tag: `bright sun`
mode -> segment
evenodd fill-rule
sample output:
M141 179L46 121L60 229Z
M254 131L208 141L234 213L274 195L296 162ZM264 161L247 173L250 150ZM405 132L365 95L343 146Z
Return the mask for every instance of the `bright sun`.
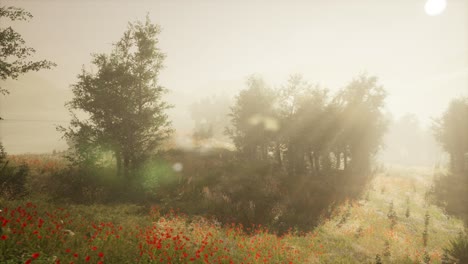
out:
M428 15L433 16L441 14L445 9L446 7L446 0L427 0L426 4L425 5L425 11Z

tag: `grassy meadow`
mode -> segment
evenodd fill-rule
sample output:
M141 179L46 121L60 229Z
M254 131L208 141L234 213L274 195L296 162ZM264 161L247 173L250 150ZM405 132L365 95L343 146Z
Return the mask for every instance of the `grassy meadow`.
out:
M277 235L261 225L245 226L236 223L222 224L213 219L195 216L187 216L174 210L163 214L157 204L151 205L121 204L103 204L83 205L71 203L49 203L39 195L29 196L19 200L1 200L1 216L0 263L216 263L443 263L444 248L464 230L462 221L445 214L442 209L432 204L427 191L431 189L432 170L390 167L375 177L361 198L334 207L331 217L325 218L310 232L299 232L292 226L287 234ZM51 159L44 163L50 171L56 165Z

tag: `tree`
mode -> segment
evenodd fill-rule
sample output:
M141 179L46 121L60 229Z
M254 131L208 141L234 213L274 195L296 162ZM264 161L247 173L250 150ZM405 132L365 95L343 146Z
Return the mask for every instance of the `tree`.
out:
M343 107L342 118L343 139L348 145L352 168L356 172L362 172L368 169L372 158L382 146L383 140L382 140L387 128L387 121L384 115L383 110L386 93L382 86L378 84L378 79L374 76L361 75L357 78L353 79L339 95L339 100Z
M158 78L165 56L158 48L160 26L151 23L148 16L145 22L130 23L122 38L116 43L110 54L97 54L93 56L93 63L97 70L95 73L84 70L78 75L78 82L72 86L74 97L67 105L73 117L69 129L61 128L65 138L70 142L77 161L95 162L100 156L101 151L111 151L116 160L117 174L130 182L132 172L169 137L172 132L166 111L171 106L162 100L162 96L167 90L158 84ZM83 112L90 118L83 120L78 118L78 112Z
M17 79L22 74L32 71L37 71L41 69L49 69L54 66L56 66L56 64L52 62L44 60L40 61L29 61L28 58L36 52L33 48L25 46L25 42L21 35L15 31L14 31L11 26L6 28L0 27L0 80L4 81L10 78L13 79ZM6 18L12 21L26 21L32 18L32 14L21 8L1 6L0 9L0 20ZM7 89L0 86L0 95L5 95L9 93ZM0 141L0 148L3 149L2 143ZM0 121L4 118L0 117Z
M468 98L453 99L448 108L441 118L435 120L433 127L435 138L441 144L443 149L449 153L452 172L458 173L468 170L468 102Z
M300 75L292 75L286 85L277 90L269 89L262 80L257 78L249 78L248 83L248 89L242 91L236 99L231 115L232 127L227 130L237 148L247 159L274 160L279 167L285 169L290 176L303 176L308 173L314 175L328 174L333 170L346 170L351 167L356 175L363 175L370 169L371 161L382 145L382 139L388 125L383 113L384 102L386 94L382 86L378 85L376 77L370 77L363 75L351 81L349 85L330 100L328 90L308 84ZM352 167L347 166L350 160Z
M229 115L231 118L231 127L226 128L226 133L232 140L237 149L242 153L244 158L252 160L266 160L268 157L268 151L272 137L278 129L278 125L273 106L274 105L275 95L273 90L267 86L265 82L260 78L252 76L247 79L247 89L241 91L237 97Z
M32 71L37 71L41 69L49 69L53 67L57 64L46 60L36 61L29 61L28 58L35 54L35 49L25 46L25 42L21 35L10 27L0 28L0 79L3 81L9 79L17 79L22 74ZM12 21L27 21L33 17L32 14L21 8L2 6L4 7L0 7L0 19L6 18ZM0 86L0 94L7 94L8 90Z
M195 124L193 136L195 140L203 140L213 138L223 138L225 128L229 122L228 118L230 101L226 95L212 95L214 96L202 98L200 101L193 103L190 107L190 111L191 117Z
M324 114L327 102L327 90L315 87L304 81L301 75L292 75L289 79L286 85L279 90L279 112L281 128L279 134L279 139L285 154L286 165L290 175L296 175L304 173L306 166L305 161L309 160L309 167L315 171L319 168L318 160L326 143L325 138L327 134L327 127L322 125L327 117Z

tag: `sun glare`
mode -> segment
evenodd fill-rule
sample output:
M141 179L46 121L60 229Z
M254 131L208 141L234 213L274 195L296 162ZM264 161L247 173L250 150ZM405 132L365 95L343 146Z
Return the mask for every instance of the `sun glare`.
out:
M425 11L428 15L433 16L439 15L440 14L445 10L446 6L446 0L428 0L425 5Z

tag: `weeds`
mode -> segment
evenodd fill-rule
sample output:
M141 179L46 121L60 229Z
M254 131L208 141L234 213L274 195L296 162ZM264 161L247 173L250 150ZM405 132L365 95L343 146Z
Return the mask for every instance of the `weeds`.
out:
M427 247L428 239L428 228L430 219L430 215L429 214L427 210L424 219L425 219L424 224L424 229L422 237L423 237L423 244L425 248Z
M397 217L396 213L394 209L394 204L392 200L389 207L389 210L387 214L387 216L390 221L390 229L393 230L397 222Z

